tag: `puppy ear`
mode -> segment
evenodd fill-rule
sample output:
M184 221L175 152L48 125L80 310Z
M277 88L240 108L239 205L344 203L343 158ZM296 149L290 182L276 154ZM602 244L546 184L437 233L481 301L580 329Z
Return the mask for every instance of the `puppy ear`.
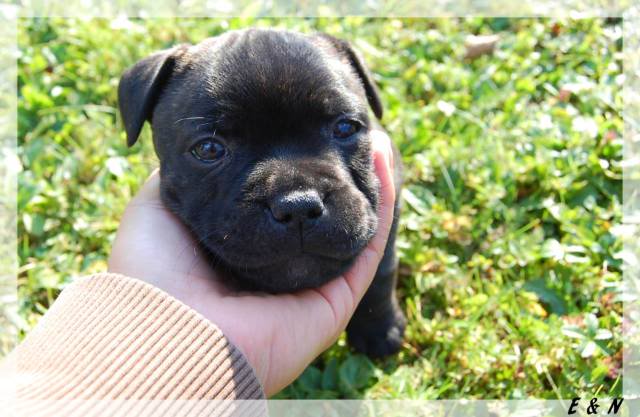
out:
M327 34L322 33L318 36L330 42L335 49L346 58L359 77L364 87L368 102L374 113L377 118L381 119L383 115L383 107L377 89L370 72L367 68L363 60L360 56L351 46L349 42L339 39Z
M173 73L177 58L185 52L187 45L181 45L167 50L158 52L140 61L126 71L121 77L118 88L118 99L120 111L127 136L127 143L130 148L135 144L145 121L150 120L156 103L162 89Z

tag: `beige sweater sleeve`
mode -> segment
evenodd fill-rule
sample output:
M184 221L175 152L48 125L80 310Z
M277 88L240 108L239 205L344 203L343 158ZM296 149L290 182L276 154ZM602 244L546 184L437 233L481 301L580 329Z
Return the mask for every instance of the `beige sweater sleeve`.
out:
M116 274L105 273L79 279L68 286L33 330L9 357L8 363L13 365L16 395L19 401L60 400L214 400L259 399L265 397L252 369L238 349L231 344L217 327L193 310L164 292L142 281Z

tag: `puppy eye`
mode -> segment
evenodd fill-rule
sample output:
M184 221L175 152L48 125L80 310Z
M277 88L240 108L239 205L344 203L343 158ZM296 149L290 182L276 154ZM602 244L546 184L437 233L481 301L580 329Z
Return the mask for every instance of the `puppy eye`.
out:
M354 120L346 119L342 119L337 122L334 126L333 130L333 134L334 138L341 139L346 139L352 136L358 132L361 128L361 124Z
M204 162L214 162L222 158L226 154L226 150L224 146L219 142L211 139L205 139L195 144L191 149L191 154L197 159Z

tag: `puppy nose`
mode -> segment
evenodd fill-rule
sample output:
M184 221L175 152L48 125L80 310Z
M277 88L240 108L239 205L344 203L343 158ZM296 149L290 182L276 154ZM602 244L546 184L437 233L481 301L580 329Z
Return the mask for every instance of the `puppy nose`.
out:
M305 191L295 191L282 194L274 198L269 205L273 217L277 222L285 224L297 224L318 218L324 213L324 204L318 192L314 190L307 190Z

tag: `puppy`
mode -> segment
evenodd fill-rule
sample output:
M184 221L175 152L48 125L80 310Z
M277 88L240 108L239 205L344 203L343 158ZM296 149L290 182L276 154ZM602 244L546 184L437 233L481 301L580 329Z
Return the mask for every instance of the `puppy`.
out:
M280 293L316 287L347 271L377 230L378 182L371 163L369 131L380 126L369 115L369 106L379 120L384 110L368 70L348 43L324 34L309 36L294 32L256 29L229 32L194 45L182 45L146 57L124 73L118 87L119 104L129 146L134 145L146 120L151 124L155 149L160 161L161 200L188 226L215 266L228 273L237 289ZM347 329L348 340L355 349L376 358L398 351L406 323L395 297L397 260L394 246L397 224L395 220L376 277L357 309ZM395 175L399 191L401 174L397 163ZM400 211L396 200L395 219Z

